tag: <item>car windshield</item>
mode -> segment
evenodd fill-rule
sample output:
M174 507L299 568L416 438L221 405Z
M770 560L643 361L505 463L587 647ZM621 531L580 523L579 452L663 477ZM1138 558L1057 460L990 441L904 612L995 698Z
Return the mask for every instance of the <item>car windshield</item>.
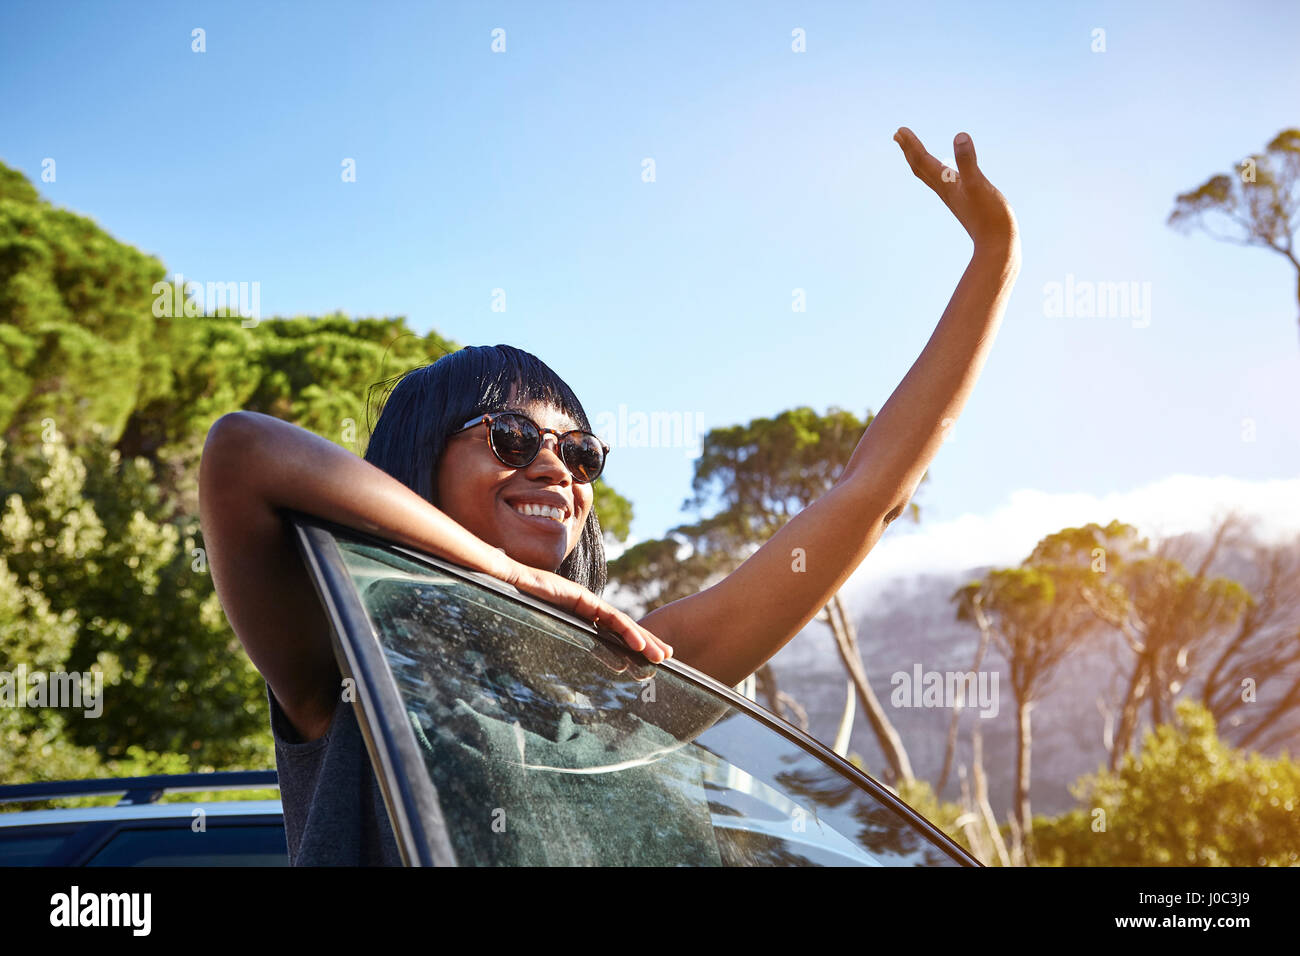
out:
M461 865L961 865L912 821L849 776L713 691L594 637L591 633L492 589L382 547L338 537L343 559L384 652L440 803L448 837Z

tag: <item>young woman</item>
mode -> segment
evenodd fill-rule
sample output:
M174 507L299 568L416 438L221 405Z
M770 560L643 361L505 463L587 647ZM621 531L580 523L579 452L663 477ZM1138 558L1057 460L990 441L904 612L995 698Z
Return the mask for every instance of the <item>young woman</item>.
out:
M964 405L985 361L1020 267L1019 229L1009 204L977 166L973 143L964 132L953 141L958 171L945 168L906 127L894 134L914 174L938 194L974 241L973 256L927 346L865 434L833 489L791 521L727 578L712 587L635 620L601 600L607 572L591 484L603 466L604 453L575 394L545 364L509 346L467 348L402 376L387 400L363 460L327 440L269 416L239 411L218 419L207 437L200 473L201 520L214 584L232 627L267 683L291 863L400 863L378 788L351 707L341 707L341 684L322 609L278 509L294 509L369 532L489 574L610 630L654 663L671 655L732 686L754 671L804 627L842 585L905 506ZM806 572L791 573L790 554L797 546L807 554Z

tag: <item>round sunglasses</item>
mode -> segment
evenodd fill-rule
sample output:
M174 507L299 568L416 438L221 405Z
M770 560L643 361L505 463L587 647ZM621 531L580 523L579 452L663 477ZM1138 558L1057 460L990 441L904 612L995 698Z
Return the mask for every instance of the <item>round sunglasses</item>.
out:
M592 433L576 429L564 432L542 427L524 414L511 412L480 415L449 434L448 438L481 424L487 425L489 447L498 460L510 467L521 468L531 463L540 452L546 434L556 435L559 455L577 483L593 482L602 472L610 447Z

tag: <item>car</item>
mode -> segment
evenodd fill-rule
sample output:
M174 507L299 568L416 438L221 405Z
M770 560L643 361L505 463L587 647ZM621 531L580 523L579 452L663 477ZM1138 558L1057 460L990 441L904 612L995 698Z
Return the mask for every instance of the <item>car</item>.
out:
M259 790L278 788L276 771L239 771L34 783L0 787L0 804L124 794L116 805L0 813L0 866L289 866L280 800L223 800L198 803L159 803L164 794L186 791Z
M285 512L331 625L334 652L376 775L405 865L713 865L980 866L977 860L891 791L802 731L700 671L674 659L655 665L588 623L482 573L310 515ZM54 858L69 865L93 865L118 844L152 848L134 852L140 862L222 862L187 836L195 805L153 803L143 797L167 789L165 778L115 782L128 798L118 807L0 814L0 863L40 857L65 828L69 834ZM231 855L280 866L285 845L278 801L204 803L209 829L227 826ZM189 775L179 789L274 782L272 777ZM28 800L50 795L59 785L30 784ZM276 854L260 841L277 829ZM257 839L241 845L238 831L252 828Z

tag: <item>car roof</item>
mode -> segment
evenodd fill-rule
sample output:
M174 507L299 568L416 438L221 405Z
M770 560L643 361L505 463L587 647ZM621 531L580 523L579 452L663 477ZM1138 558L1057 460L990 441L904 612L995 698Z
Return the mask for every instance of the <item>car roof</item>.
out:
M165 793L235 790L278 790L278 773L273 770L256 771L230 771L40 782L0 786L0 803L15 803L122 794L120 801L113 805L0 812L0 828L131 820L168 820L193 817L195 809L202 809L205 816L283 815L280 799L232 800L214 800L206 802L158 802Z
M66 824L80 824L106 821L191 819L196 809L201 809L206 818L263 815L283 816L281 800L277 800L217 801L206 803L154 803L54 809L0 813L0 829L18 827Z

